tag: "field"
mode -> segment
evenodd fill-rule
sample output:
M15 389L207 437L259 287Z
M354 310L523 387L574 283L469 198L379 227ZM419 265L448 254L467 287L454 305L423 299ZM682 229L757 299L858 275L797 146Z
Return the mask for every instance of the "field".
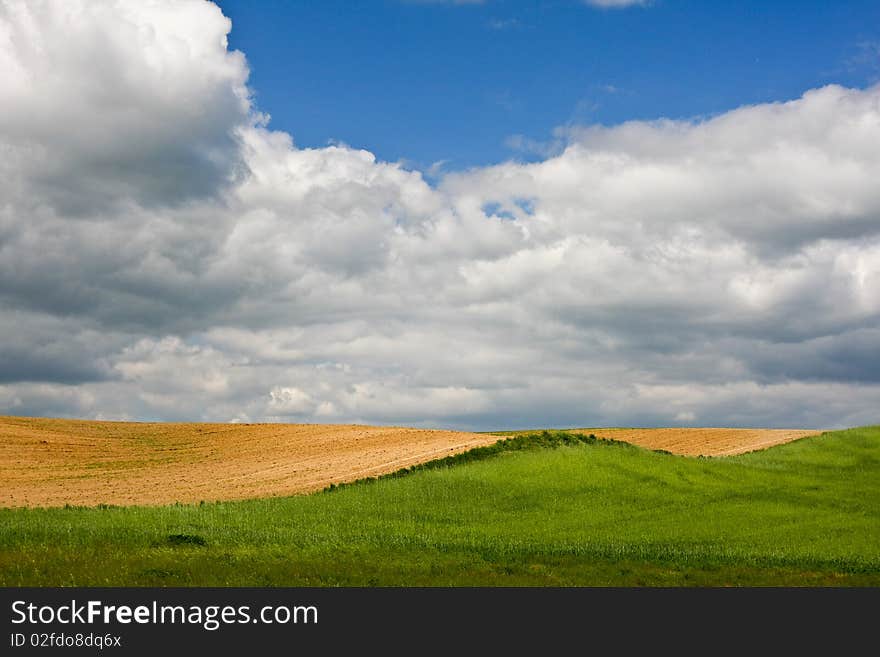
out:
M563 432L537 434L486 447L404 474L348 485L311 495L187 505L0 510L0 585L318 585L880 585L880 426L821 434L765 450L721 458L687 458Z
M148 505L259 498L313 492L334 484L387 473L415 464L496 442L500 435L349 425L151 423L102 422L56 419L0 417L0 506ZM706 429L583 429L578 431L684 455L725 455L761 448L817 433L803 430Z
M0 417L0 506L46 506L116 504L163 504L267 497L316 491L335 483L391 472L403 467L494 442L498 437L470 433L348 425L234 424L98 422L33 418Z
M600 437L627 442L653 450L664 450L675 454L689 456L729 456L741 454L782 444L821 433L813 430L766 429L696 428L598 428L578 430L583 432L592 433Z

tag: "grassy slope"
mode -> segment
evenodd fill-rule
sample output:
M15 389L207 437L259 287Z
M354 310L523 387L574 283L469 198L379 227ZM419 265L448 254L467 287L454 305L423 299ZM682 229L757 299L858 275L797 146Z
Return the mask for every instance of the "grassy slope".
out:
M764 451L725 459L694 459L660 454L614 443L503 452L485 460L467 459L452 468L424 468L410 476L384 479L311 496L189 506L35 510L0 510L0 583L7 585L668 585L693 584L880 585L880 426L826 434Z

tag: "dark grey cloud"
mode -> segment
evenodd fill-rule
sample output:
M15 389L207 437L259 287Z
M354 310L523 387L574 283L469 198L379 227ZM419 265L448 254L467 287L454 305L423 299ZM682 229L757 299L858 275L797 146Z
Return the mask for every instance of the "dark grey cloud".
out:
M880 384L880 329L871 328L857 330L795 343L755 344L747 345L748 352L744 356L752 371L766 381L790 380L847 383Z
M84 358L79 354L71 353L69 342L53 340L47 344L28 344L20 346L11 346L7 343L0 347L0 384L38 381L69 384L76 384L103 380L108 377L108 373L95 358Z

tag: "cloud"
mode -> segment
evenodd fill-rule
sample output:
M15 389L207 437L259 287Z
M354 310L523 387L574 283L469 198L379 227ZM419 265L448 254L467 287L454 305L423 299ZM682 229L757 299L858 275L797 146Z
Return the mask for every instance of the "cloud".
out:
M492 18L488 20L487 25L491 30L501 31L519 28L523 25L520 20L516 18Z
M650 4L653 0L581 0L585 4L596 7L606 9L611 9L624 8L634 6L644 6Z
M437 4L460 5L478 5L485 4L487 0L401 0L407 4Z
M0 2L0 62L9 82L0 92L0 267L0 413L139 419L363 422L480 428L527 426L702 424L829 427L877 421L880 294L880 88L822 87L793 100L741 108L702 120L645 122L564 128L536 163L509 162L440 176L437 181L348 145L301 150L287 133L272 130L251 101L245 57L227 49L228 20L210 2L71 2Z
M0 5L0 61L5 80L0 89L0 130L4 137L3 177L26 181L29 193L38 193L39 203L65 214L85 215L129 199L143 205L171 204L212 193L218 182L234 175L237 164L234 128L249 115L250 104L245 83L248 73L243 55L226 49L226 36L231 24L216 6L195 0L184 0L170 13L165 3L99 2L37 2L7 2Z
M880 41L862 41L856 44L857 53L845 60L845 67L849 72L866 71L872 79L876 81L879 73L880 75Z
M529 155L536 155L545 159L559 155L565 148L567 144L565 140L560 138L556 138L552 140L546 141L534 139L521 134L513 134L505 138L503 143L508 149Z

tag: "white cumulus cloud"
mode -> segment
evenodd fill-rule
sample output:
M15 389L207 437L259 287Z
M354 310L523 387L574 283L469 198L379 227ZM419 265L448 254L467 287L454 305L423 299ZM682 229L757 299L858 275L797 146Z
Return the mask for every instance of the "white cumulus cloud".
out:
M633 6L642 6L650 4L652 0L582 0L585 4L601 8L623 8Z
M226 45L230 23L215 5L201 0L27 2L0 0L0 153L0 413L151 419L382 422L477 428L526 426L707 424L827 427L878 421L872 410L880 407L880 127L880 88L822 87L791 101L744 107L700 121L655 121L567 129L558 148L535 163L509 162L446 175L432 186L420 174L348 146L301 150L252 106L246 59Z

